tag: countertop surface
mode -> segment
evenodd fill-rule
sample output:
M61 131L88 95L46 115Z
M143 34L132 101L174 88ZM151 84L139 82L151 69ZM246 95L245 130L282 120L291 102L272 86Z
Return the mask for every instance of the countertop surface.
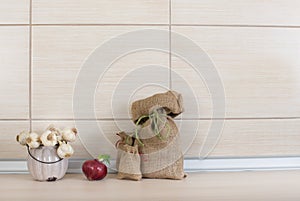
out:
M300 200L300 170L293 170L289 171L259 171L255 172L251 171L239 172L212 172L190 173L186 179L180 181L144 179L140 181L117 180L114 174L108 175L104 180L98 181L89 181L81 174L68 174L61 180L53 182L42 182L34 181L29 174L1 174L0 179L1 183L0 198L1 201L17 200L39 201L72 200L90 200L105 201L114 200L131 201L135 200L140 201L157 201L184 201L195 200L199 201L214 200L228 200L232 201L259 200L280 200L285 201Z

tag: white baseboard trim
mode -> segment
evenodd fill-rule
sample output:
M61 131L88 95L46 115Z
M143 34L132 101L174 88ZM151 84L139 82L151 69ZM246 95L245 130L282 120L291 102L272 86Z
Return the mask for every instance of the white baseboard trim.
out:
M242 158L220 159L216 159L194 160L185 160L184 168L187 172L202 171L240 171L263 170L281 170L300 169L300 157L274 157L269 158Z
M300 169L300 157L276 157L274 158L239 158L217 159L202 159L204 160L196 159L185 159L184 164L184 168L186 172L199 172L222 171L248 171L271 170L283 170ZM0 174L13 174L28 173L27 164L25 160L2 160L0 163ZM81 166L84 160L76 159L70 159L69 164L68 173L81 173ZM111 168L110 172L114 172L115 166L115 161L111 161Z

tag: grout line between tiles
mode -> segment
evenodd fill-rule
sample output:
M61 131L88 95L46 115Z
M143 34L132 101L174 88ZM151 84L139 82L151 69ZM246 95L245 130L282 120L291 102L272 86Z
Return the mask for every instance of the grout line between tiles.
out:
M300 117L255 117L235 118L194 118L190 118L186 117L188 118L175 118L176 121L181 121L179 120L186 121L196 120L195 121L207 120L211 121L212 120L239 120L237 121L242 120L299 120L300 118ZM31 121L113 121L132 120L129 118L107 118L91 119L93 118L87 119L83 119L77 118L79 119L65 118L44 118L46 119L40 118L32 118ZM0 119L0 121L28 121L31 119Z
M178 118L178 120L295 120L300 119L300 117L245 117L229 118L231 117L223 118L187 118L189 117L181 119Z
M30 0L29 15L29 130L32 131L32 0Z
M0 119L0 121L29 121L29 119Z
M185 26L189 27L193 26L198 27L228 27L245 28L300 28L300 26L286 25L251 25L233 24L200 24L172 24L172 26L184 27Z
M223 24L225 25L219 24L171 24L173 23L165 24L52 24L48 23L50 24L0 24L0 27L11 26L42 26L91 26L169 26L174 27L172 26L181 27L207 27L227 27L246 28L284 28L299 29L300 27L300 26L288 25L248 25L236 24L238 25L232 24Z
M61 119L49 118L45 119L39 118L40 119L36 118L38 119L32 119L32 121L111 121L126 120L132 120L128 118L119 118L115 119L111 118L104 118L94 119L90 118L89 120L89 118L83 119L78 118L76 119L69 118Z
M171 32L172 30L171 19L171 4L172 4L171 0L169 0L169 89L172 90L172 41L171 34L172 36Z
M30 24L0 24L0 28L2 26L30 26Z
M265 28L300 28L300 26L286 25L253 25L233 24L187 24L180 24L172 23L171 20L172 11L171 10L171 4L170 2L169 8L169 23L167 24L129 24L131 23L125 24L104 24L106 23L98 24L52 24L32 24L32 26L190 26L209 27L239 27L244 28L242 27ZM12 26L14 25L12 24L11 24ZM171 0L169 0L170 1L171 3Z
M133 24L135 23L131 24L108 24L102 23L104 24L32 24L32 26L169 26L169 22L168 24Z

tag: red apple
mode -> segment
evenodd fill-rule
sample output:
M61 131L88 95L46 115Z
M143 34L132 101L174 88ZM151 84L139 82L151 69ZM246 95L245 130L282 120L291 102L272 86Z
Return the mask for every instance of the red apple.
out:
M107 174L107 166L102 162L106 162L105 161L109 163L108 160L109 160L109 156L104 155L103 157L103 155L99 157L99 161L98 159L90 160L85 161L82 166L82 170L87 179L91 181L92 180L100 180L104 178Z

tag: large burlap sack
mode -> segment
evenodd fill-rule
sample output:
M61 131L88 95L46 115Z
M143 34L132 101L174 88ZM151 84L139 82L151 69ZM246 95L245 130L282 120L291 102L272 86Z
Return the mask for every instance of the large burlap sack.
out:
M140 169L140 156L138 150L138 145L134 145L132 146L128 144L126 144L126 137L124 137L124 132L120 135L122 135L121 140L116 144L118 151L117 159L117 163L116 166L118 171L117 178L120 179L125 179L134 180L139 181L142 177ZM132 138L129 139L132 140Z
M163 107L166 112L168 116L175 117L183 112L183 104L182 95L174 91L168 91L165 93L160 93L144 99L133 102L131 108L132 119L135 123L141 116L150 114L150 110L154 107Z
M152 108L151 115L154 110L159 111L160 115L158 120L155 118L150 118L144 122L139 129L138 134L139 140L141 141L142 145L139 146L139 151L141 158L141 168L142 176L146 178L173 179L183 179L185 175L183 167L183 155L181 150L179 134L178 128L172 118L166 115L156 108ZM156 130L154 129L156 126Z

